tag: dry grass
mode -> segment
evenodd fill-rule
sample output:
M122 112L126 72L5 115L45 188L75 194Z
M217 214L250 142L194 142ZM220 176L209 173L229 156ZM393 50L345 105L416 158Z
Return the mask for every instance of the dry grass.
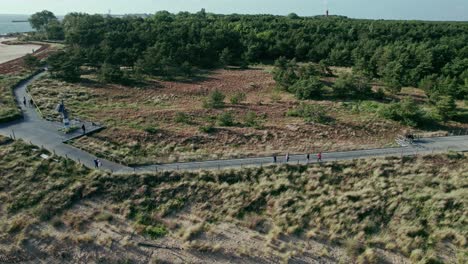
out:
M102 85L93 81L89 81L74 85L45 78L32 86L32 92L46 118L53 119L59 118L54 108L59 100L64 99L74 117L103 123L110 128L91 137L85 137L72 144L98 156L130 164L145 164L149 163L269 155L276 153L339 150L348 150L358 148L371 148L391 145L396 135L400 133L403 127L394 122L382 120L372 112L352 112L340 102L329 101L309 102L323 106L327 114L334 121L328 124L308 124L301 118L285 116L288 110L295 108L300 103L290 94L276 89L274 79L263 69L241 71L237 70L216 70L204 79L192 83L176 82L150 82L147 87L128 87L113 85ZM226 109L203 109L203 101L212 90L219 90L226 95ZM224 112L231 112L234 118L234 126L222 127L216 124L217 117ZM258 121L262 125L249 127L244 118L251 112L256 113ZM237 104L229 103L229 98L244 93L246 98ZM200 131L200 127L205 127L215 123L215 131L209 134ZM181 113L184 114L184 122L180 121Z
M110 259L124 256L144 262L139 256L149 258L150 254L137 245L141 242L184 249L178 254L188 262L213 262L224 260L235 262L279 262L295 259L311 262L313 256L325 262L381 263L388 260L439 261L450 263L466 261L468 232L466 218L468 175L468 156L451 154L410 158L387 158L351 161L308 166L286 166L214 172L187 173L171 172L134 176L101 174L87 170L65 160L41 160L33 147L20 142L0 145L0 182L0 244L22 247L34 245L67 245L91 251L97 250ZM160 259L172 259L161 252ZM42 252L50 257L51 252ZM69 251L76 257L77 252Z

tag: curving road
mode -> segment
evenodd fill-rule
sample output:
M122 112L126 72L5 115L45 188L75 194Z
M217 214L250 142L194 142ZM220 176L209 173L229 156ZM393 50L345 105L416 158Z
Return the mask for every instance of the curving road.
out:
M66 141L80 133L79 131L74 134L66 136L58 130L61 126L60 123L43 120L38 113L33 107L21 105L25 96L29 101L29 96L26 89L29 84L40 77L45 73L40 73L16 87L14 91L17 101L20 102L24 117L23 119L8 123L0 124L0 134L18 139L22 139L35 145L40 146L57 155L69 158L91 168L94 167L93 161L96 157L91 154L64 143ZM458 151L468 151L468 136L455 136L451 137L427 138L420 140L412 146L407 147L374 149L339 152L323 153L323 161L348 160L363 158L390 156L405 156L445 152L449 150ZM143 166L132 168L106 160L101 159L103 165L101 169L110 171L116 173L141 173L168 170L210 170L230 168L237 168L251 166L261 166L274 164L272 157L258 157L252 158L206 161L180 163L162 164L147 166ZM289 164L306 164L306 159L305 154L300 154L296 155L290 155ZM285 163L285 157L278 157L277 163ZM313 154L311 163L317 162Z

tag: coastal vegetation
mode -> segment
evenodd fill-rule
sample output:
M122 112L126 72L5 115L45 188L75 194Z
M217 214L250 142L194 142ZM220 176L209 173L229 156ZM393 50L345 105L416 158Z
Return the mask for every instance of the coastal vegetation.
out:
M451 153L418 157L388 158L335 162L306 166L277 166L215 172L169 172L141 175L113 175L84 168L79 164L52 154L23 142L0 138L0 193L0 241L4 246L0 250L4 257L23 257L30 260L38 258L68 261L85 258L89 261L106 260L112 262L123 258L136 262L156 256L161 261L171 261L171 249L186 262L201 261L242 259L249 262L285 262L292 260L353 263L410 262L415 263L467 263L466 222L468 157L463 154ZM41 154L51 155L50 159L42 159Z

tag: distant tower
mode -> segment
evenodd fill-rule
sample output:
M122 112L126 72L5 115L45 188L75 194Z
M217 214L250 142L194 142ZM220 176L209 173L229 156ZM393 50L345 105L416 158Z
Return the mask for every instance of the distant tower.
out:
M329 15L329 10L327 8L326 13L326 17L330 16Z
M108 15L111 16L111 9L108 9Z

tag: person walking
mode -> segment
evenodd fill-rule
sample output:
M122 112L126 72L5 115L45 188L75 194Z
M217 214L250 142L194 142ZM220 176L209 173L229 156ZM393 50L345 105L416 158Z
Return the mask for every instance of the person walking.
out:
M290 159L290 156L288 152L286 155L286 163L288 163Z
M34 107L34 102L32 98L31 98L29 102L30 103L30 107Z
M83 124L81 128L82 128L83 135L87 134L86 133L86 128L84 124Z
M27 101L25 96L23 99L23 103L26 108L27 105Z
M322 154L320 151L317 156L317 161L320 162L322 161Z
M99 166L99 160L98 159L94 159L94 163L96 170Z
M102 167L102 163L100 159L97 159L98 168Z
M275 154L273 154L273 163L277 163L277 155Z
M306 156L307 163L311 162L310 161L310 156L309 152Z

